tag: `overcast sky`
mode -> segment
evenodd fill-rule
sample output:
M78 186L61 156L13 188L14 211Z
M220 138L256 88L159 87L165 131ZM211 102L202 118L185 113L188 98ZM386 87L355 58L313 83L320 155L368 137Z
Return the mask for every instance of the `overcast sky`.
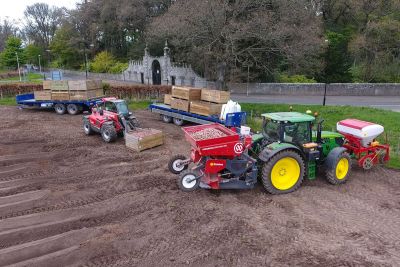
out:
M23 13L26 7L26 6L31 5L38 2L50 4L48 5L52 6L56 6L61 7L63 6L70 9L75 7L75 3L81 1L75 0L0 0L0 18L3 19L8 16L11 20L19 20L23 18L24 17Z

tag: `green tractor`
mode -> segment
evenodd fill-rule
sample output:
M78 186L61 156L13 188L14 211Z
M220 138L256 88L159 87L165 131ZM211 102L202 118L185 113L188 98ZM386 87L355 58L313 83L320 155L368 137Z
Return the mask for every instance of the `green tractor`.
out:
M257 159L260 166L262 183L266 190L272 194L280 194L292 192L299 188L305 177L310 180L314 180L319 169L323 168L325 172L327 180L332 184L342 184L348 179L351 168L351 160L346 148L342 147L345 138L340 134L333 132L322 131L322 126L323 120L318 123L316 132L312 129L316 120L314 116L303 114L296 112L282 112L280 113L272 113L262 114L263 122L262 133L253 136L253 143L251 151L252 156Z

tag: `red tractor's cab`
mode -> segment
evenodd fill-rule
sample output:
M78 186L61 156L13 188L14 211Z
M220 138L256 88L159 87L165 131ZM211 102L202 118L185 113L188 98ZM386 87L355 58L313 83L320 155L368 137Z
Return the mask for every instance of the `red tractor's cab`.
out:
M128 130L132 130L136 127L138 127L138 122L134 115L129 111L128 106L125 100L114 98L102 98L92 109L92 114L84 117L84 130L87 135L90 135L96 132L101 134L104 141L109 142L115 141L118 135L123 136L124 132Z

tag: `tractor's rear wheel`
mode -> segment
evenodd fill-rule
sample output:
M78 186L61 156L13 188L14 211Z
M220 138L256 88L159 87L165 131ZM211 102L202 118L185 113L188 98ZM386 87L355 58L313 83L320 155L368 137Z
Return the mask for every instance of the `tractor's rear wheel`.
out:
M101 135L104 141L108 143L113 142L117 139L117 133L114 126L112 125L106 124L101 127Z
M65 105L63 104L57 103L59 104L56 104L54 108L56 113L60 115L61 115L65 114L67 110Z
M92 135L94 132L92 128L91 127L89 120L85 119L84 120L83 125L84 131L86 135Z
M351 168L351 160L350 156L347 152L343 151L343 152L336 154L335 155L330 157L328 154L328 156L325 163L325 168L326 178L328 182L334 185L342 184L346 182L347 181L350 174Z
M283 194L292 192L298 189L303 181L304 175L304 162L301 156L297 152L290 150L283 150L285 151L279 152L275 155L267 162L264 165L262 173L262 183L264 187L269 193L274 194Z
M188 168L188 165L186 164L181 164L181 162L187 159L184 155L176 155L169 161L168 166L169 171L174 174L179 174Z
M67 106L67 110L70 115L76 115L80 113L80 109L78 105L74 104L68 104Z
M194 172L190 170L185 170L187 171L182 172L178 178L177 182L179 189L185 192L189 192L194 191L198 188L200 183L200 179L195 179L198 178L198 173Z

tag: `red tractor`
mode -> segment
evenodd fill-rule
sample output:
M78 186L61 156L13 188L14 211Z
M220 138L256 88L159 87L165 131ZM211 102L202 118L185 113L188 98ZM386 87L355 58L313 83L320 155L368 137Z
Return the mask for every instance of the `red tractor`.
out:
M91 135L95 133L100 133L104 141L108 143L116 140L118 136L123 136L125 131L134 130L139 124L135 116L128 109L126 102L116 98L111 97L107 98L102 98L100 102L97 103L95 107L92 108L92 112L90 115L84 116L83 121L83 125L84 131L86 135Z

